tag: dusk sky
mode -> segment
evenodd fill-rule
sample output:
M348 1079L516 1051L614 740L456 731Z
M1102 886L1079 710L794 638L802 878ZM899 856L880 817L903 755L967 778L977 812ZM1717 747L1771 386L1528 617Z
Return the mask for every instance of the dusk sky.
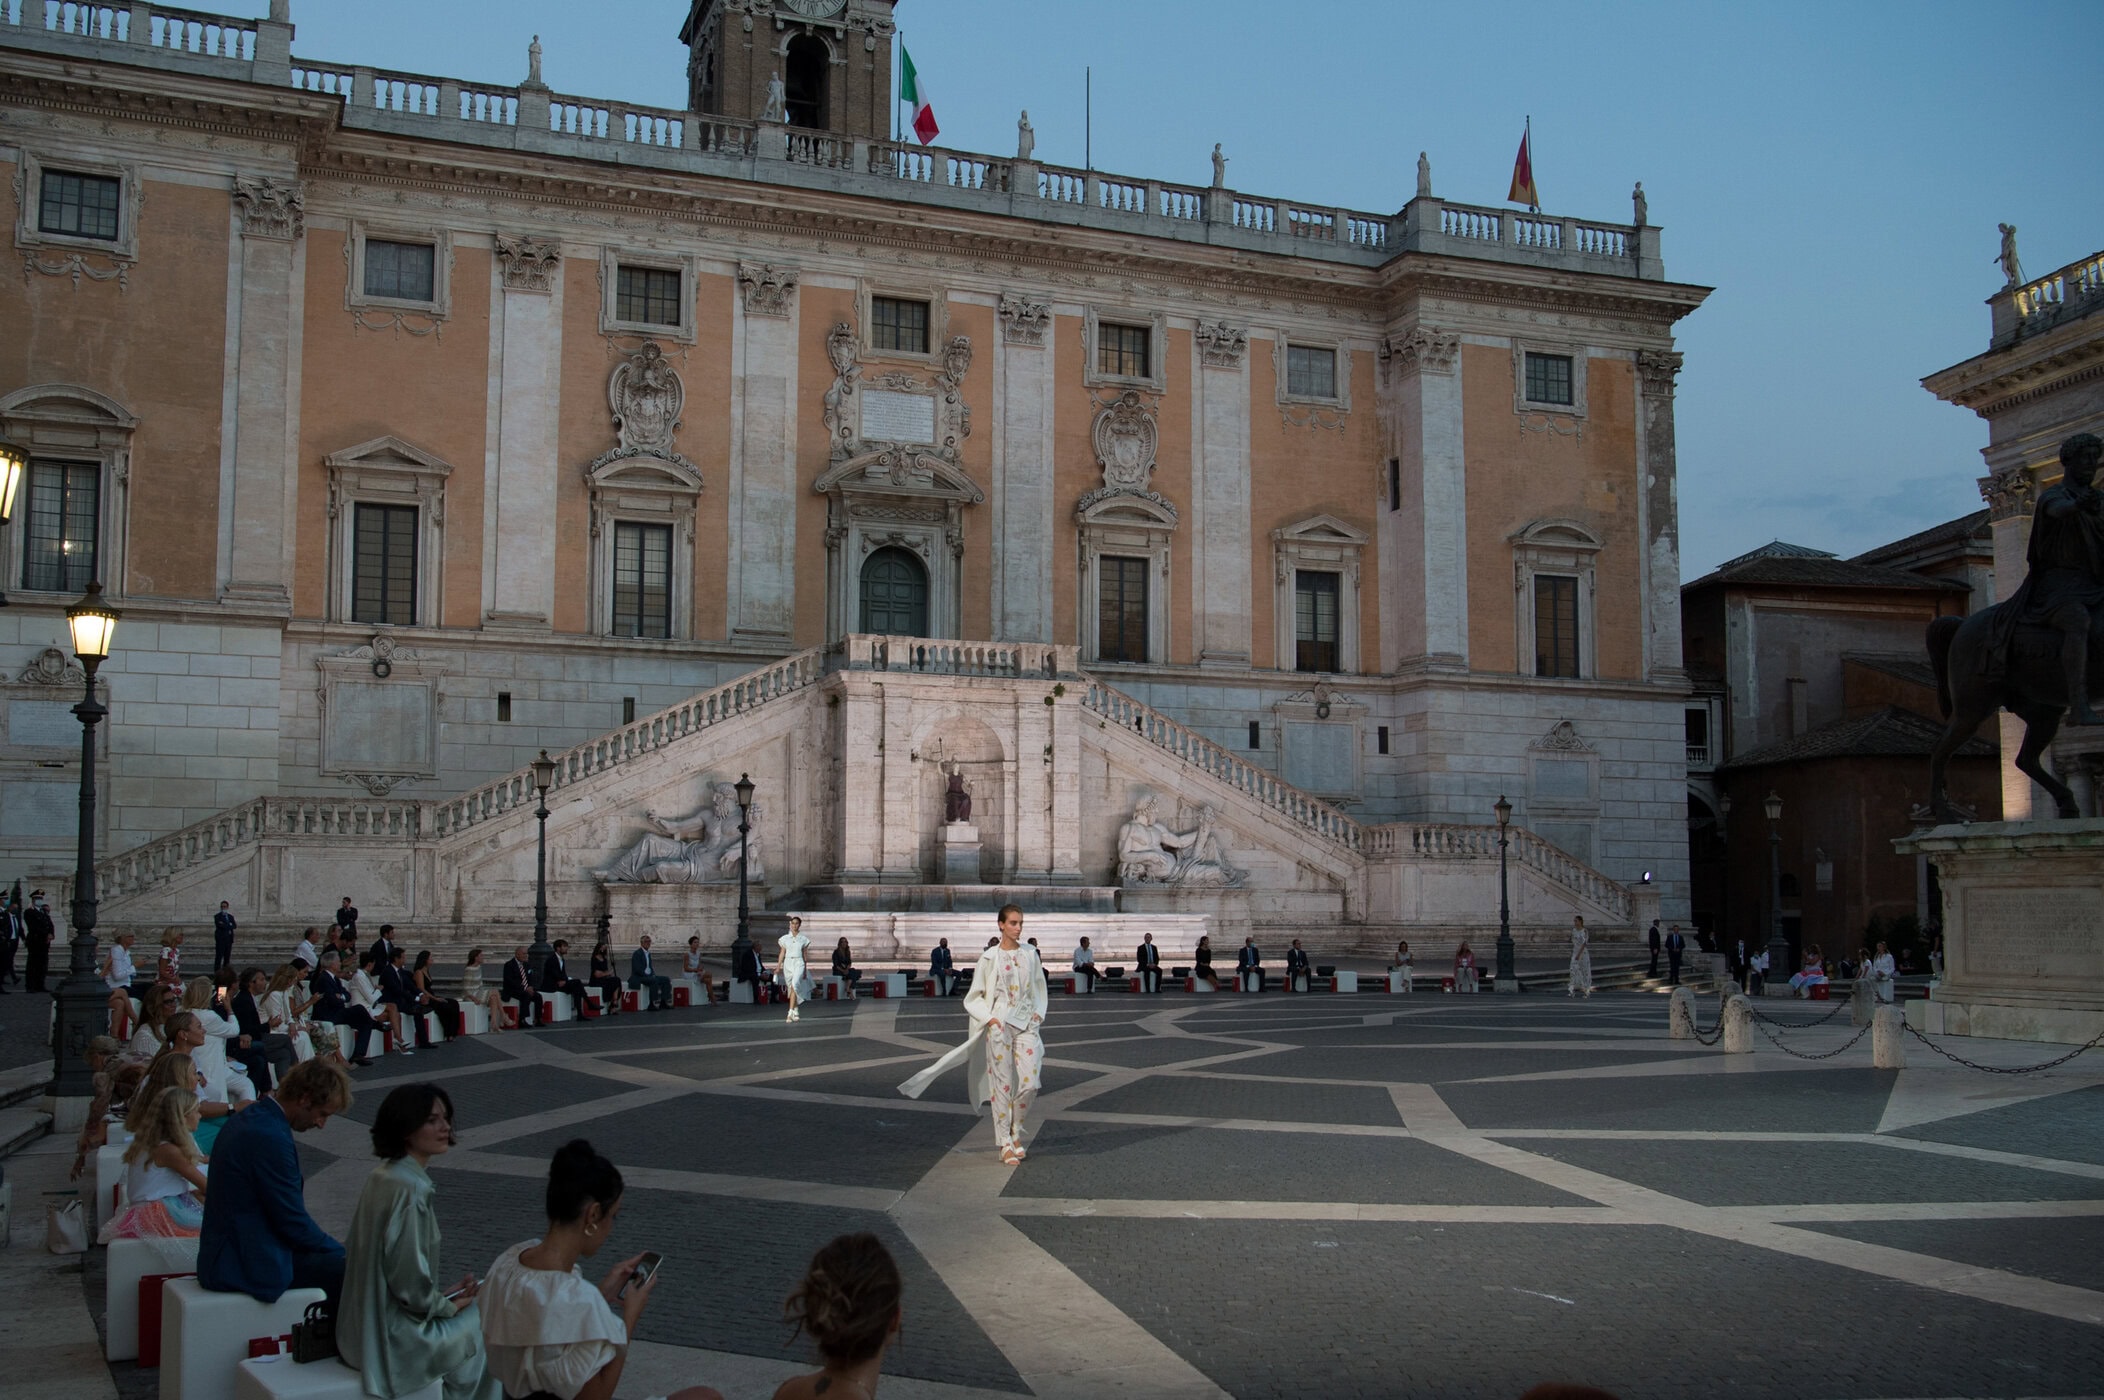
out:
M2066 58L2104 40L2104 9L2092 3L1723 5L1710 3L1425 5L1389 0L1035 0L899 0L897 17L943 128L938 145L1012 155L1018 108L1031 110L1040 161L1080 165L1084 157L1084 69L1094 70L1093 164L1110 172L1206 184L1212 143L1224 143L1233 188L1262 195L1392 213L1412 194L1417 151L1428 150L1439 195L1499 206L1525 117L1533 116L1535 172L1545 212L1627 222L1631 183L1643 180L1671 278L1717 289L1678 329L1685 356L1678 411L1685 578L1776 537L1848 555L1977 508L1985 422L1930 397L1920 377L1985 350L2000 220L2017 224L2026 274L2037 277L2104 247L2104 189L2089 151L2097 94ZM682 0L293 0L296 56L510 84L524 78L528 40L542 36L546 81L561 93L683 107Z

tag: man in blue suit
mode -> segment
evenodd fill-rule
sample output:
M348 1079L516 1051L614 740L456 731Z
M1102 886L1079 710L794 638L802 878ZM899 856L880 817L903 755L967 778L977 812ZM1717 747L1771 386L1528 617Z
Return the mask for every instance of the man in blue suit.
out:
M208 1290L244 1293L266 1303L274 1302L290 1287L319 1287L326 1292L332 1312L343 1287L345 1248L315 1224L304 1203L303 1178L292 1134L317 1129L350 1106L350 1079L341 1065L317 1058L295 1066L275 1091L229 1119L217 1138L212 1155L212 1190L208 1193L199 1238L198 1269L199 1285Z
M662 1010L671 1008L671 984L669 976L655 974L650 951L652 940L648 934L641 936L640 942L631 959L630 987L648 993L650 1011Z

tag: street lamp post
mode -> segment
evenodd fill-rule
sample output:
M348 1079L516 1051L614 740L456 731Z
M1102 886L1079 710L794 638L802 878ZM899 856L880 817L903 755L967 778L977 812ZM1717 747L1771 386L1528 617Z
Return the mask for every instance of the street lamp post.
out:
M739 895L737 926L732 949L733 971L744 968L752 947L749 931L749 884L747 872L747 842L750 829L750 814L755 788L748 775L741 773L741 778L734 786L740 817L738 829L740 838Z
M535 939L529 951L529 970L534 985L538 986L541 966L552 950L548 937L548 909L546 895L546 823L549 813L546 803L546 795L554 782L558 765L543 748L532 765L533 780L537 795L536 815L538 831L535 922Z
M27 454L20 446L5 440L0 440L0 527L6 526L11 520L18 492L28 464ZM4 590L0 590L0 608L9 605Z
M93 1095L92 1078L86 1059L88 1041L107 1027L108 991L96 974L98 896L95 873L95 727L109 712L95 697L95 672L109 654L119 612L102 601L101 583L91 581L81 601L66 610L76 656L85 672L84 698L72 711L83 727L76 865L71 912L72 931L70 968L58 991L58 1030L54 1068L54 1127L78 1126Z
M1764 801L1765 814L1770 823L1770 924L1768 946L1769 977L1786 977L1790 975L1788 947L1783 932L1783 923L1780 902L1780 844L1779 824L1783 803L1778 794L1772 791Z
M1506 797L1502 795L1494 806L1498 835L1500 890L1500 928L1496 953L1496 987L1499 992L1517 992L1519 988L1516 977L1515 946L1510 931L1507 856L1510 819L1513 809Z

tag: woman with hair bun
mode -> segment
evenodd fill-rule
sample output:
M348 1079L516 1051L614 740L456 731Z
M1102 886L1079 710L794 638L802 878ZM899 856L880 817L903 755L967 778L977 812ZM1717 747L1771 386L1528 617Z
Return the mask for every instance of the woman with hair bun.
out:
M816 1374L793 1378L778 1387L773 1400L848 1400L873 1400L887 1347L898 1337L902 1323L902 1278L895 1262L877 1235L865 1232L838 1237L816 1252L802 1282L785 1303L785 1317L800 1332L809 1332L821 1355L824 1368Z
M551 1395L561 1400L610 1400L624 1368L630 1339L656 1285L657 1271L635 1278L645 1254L622 1259L595 1286L583 1277L579 1261L595 1256L606 1243L621 1209L623 1182L619 1170L584 1139L573 1139L554 1154L544 1200L548 1224L544 1237L508 1248L491 1267L479 1297L489 1372L511 1397ZM715 1390L696 1386L676 1392L666 1400L722 1400Z

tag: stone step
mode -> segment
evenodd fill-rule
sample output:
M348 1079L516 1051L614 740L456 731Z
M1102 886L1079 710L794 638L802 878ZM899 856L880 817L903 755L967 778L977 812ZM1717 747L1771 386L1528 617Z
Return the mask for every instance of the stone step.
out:
M0 1110L0 1158L8 1157L49 1134L52 1127L52 1116L39 1104L18 1104Z

